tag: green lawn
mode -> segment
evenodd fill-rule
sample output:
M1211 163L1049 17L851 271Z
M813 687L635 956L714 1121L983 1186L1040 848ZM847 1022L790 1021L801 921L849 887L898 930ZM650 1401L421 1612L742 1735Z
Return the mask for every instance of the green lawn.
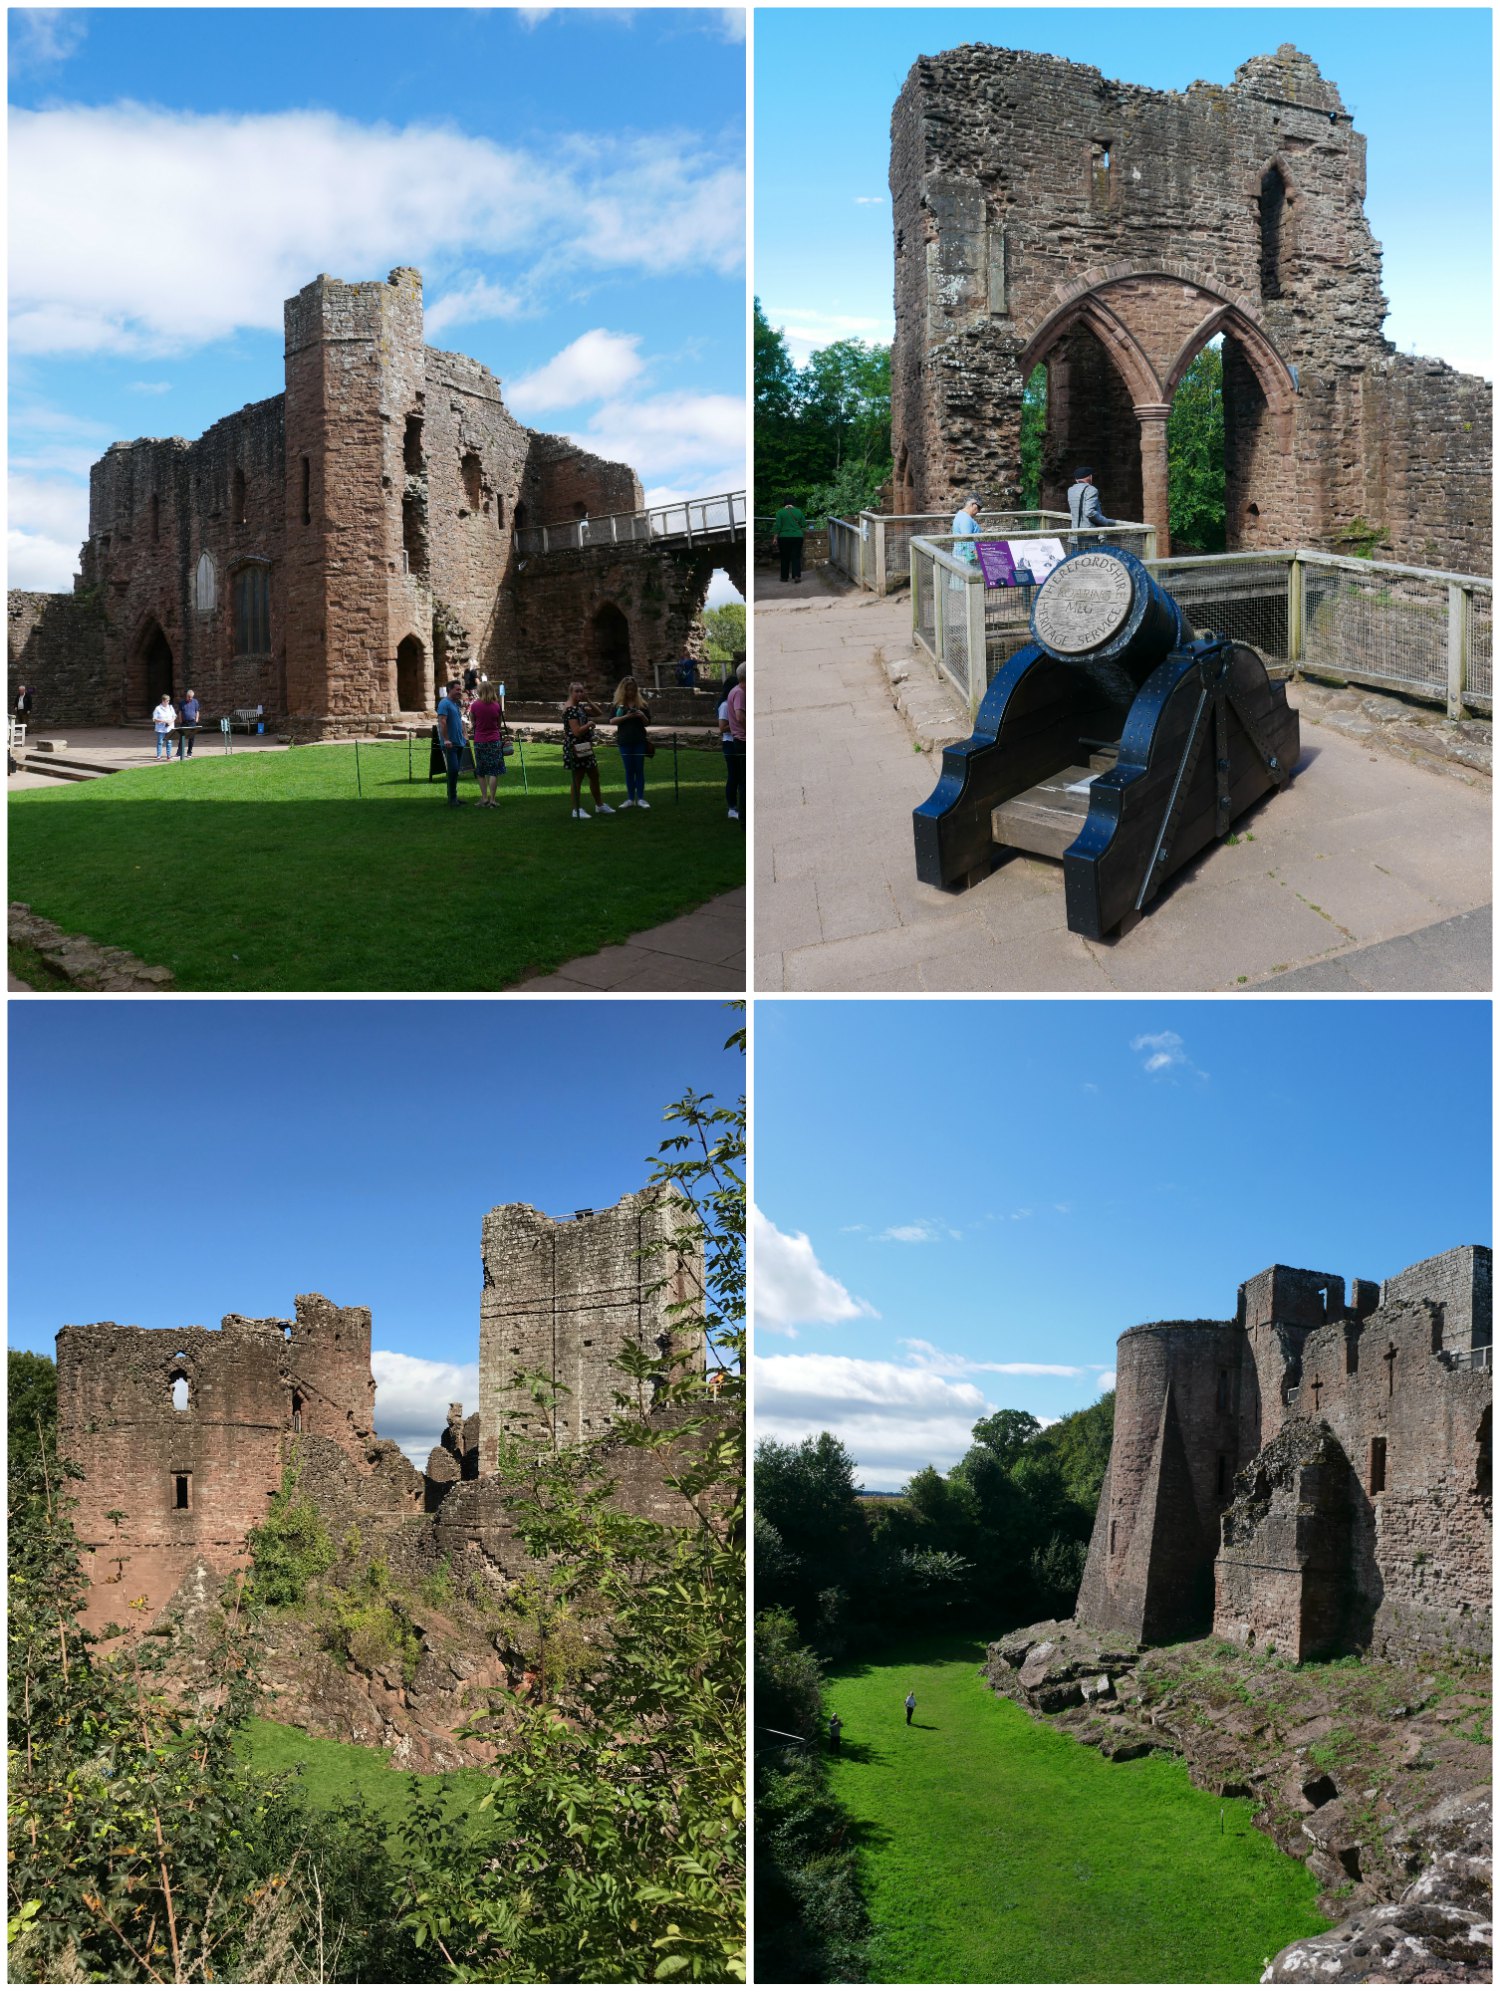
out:
M442 781L426 782L427 742L417 742L411 783L404 743L359 747L341 744L226 756L205 745L191 762L153 765L85 783L18 792L10 800L10 896L64 927L171 969L182 988L225 991L490 990L620 941L744 882L744 826L727 819L721 754L683 748L675 799L671 746L661 742L647 772L649 809L586 822L571 819L560 747L526 746L527 795L514 758L494 811L475 809L476 785L464 777L465 810L446 809ZM605 799L617 806L624 797L617 756L600 754Z
M1251 1827L1248 1801L1223 1801L1193 1788L1180 1761L1152 1757L1116 1765L993 1693L978 1674L983 1647L950 1640L830 1674L824 1706L844 1719L843 1749L833 1764L835 1792L858 1823L875 1923L874 1977L884 1983L1248 1983L1258 1981L1265 1960L1286 1943L1329 1927L1315 1909L1316 1884L1310 1873ZM909 1687L917 1696L915 1724L905 1727L903 1702Z
M413 1807L413 1775L392 1765L389 1750L328 1741L272 1721L254 1720L246 1725L241 1752L255 1771L266 1773L298 1771L298 1788L310 1806L328 1809L360 1797L391 1826L399 1824ZM421 1777L415 1789L424 1800L436 1789L446 1797L445 1814L457 1832L492 1782L482 1771L467 1770Z

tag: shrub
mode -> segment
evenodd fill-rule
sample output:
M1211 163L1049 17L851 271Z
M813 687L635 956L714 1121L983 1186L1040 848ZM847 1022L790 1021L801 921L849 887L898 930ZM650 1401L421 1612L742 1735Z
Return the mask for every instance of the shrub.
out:
M300 1469L294 1460L288 1463L265 1523L251 1530L248 1538L252 1556L252 1591L256 1603L267 1608L285 1608L303 1603L309 1583L327 1571L335 1560L334 1545L312 1500L297 1495Z

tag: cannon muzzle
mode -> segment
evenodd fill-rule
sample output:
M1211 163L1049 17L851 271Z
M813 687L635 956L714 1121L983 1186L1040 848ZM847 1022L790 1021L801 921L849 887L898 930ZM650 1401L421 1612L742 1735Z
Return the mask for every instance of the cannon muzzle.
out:
M974 884L987 874L998 850L1011 848L1062 859L1069 929L1099 940L1147 905L1167 879L1270 789L1285 787L1300 751L1297 717L1253 648L1212 634L1195 635L1182 607L1136 557L1122 549L1098 545L1061 561L1038 591L1031 617L1032 642L1015 652L992 678L969 739L945 751L938 787L913 814L917 872L923 882L945 886Z

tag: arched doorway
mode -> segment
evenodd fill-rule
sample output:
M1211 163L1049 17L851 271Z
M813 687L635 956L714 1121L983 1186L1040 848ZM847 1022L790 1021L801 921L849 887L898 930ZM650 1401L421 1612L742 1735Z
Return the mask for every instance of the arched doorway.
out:
M153 616L143 624L132 646L127 665L125 715L127 719L147 719L164 694L172 693L174 662L172 648L159 622Z
M398 709L403 712L424 712L431 706L425 647L415 635L407 635L398 645L396 661Z
M627 619L616 605L607 602L597 610L590 625L590 662L594 681L612 690L620 679L632 671L630 636Z

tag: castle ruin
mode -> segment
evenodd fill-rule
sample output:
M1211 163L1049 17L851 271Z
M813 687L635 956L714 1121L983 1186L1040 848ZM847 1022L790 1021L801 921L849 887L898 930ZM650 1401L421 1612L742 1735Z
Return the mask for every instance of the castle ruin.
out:
M702 1334L677 1324L696 1315L704 1289L701 1253L676 1249L672 1216L652 1191L627 1196L611 1209L554 1220L525 1205L501 1206L484 1217L480 1404L475 1413L455 1404L423 1474L392 1440L377 1437L369 1310L336 1306L320 1295L298 1295L293 1320L225 1317L220 1328L146 1329L103 1323L60 1328L57 1339L58 1451L82 1469L75 1523L89 1585L85 1625L150 1625L202 1567L223 1578L249 1562L248 1533L265 1520L289 1464L296 1463L299 1487L339 1530L356 1522L396 1571L417 1580L444 1559L455 1576L506 1582L530 1563L510 1522L507 1461L581 1439L597 1441L597 1466L623 1510L670 1522L692 1518L650 1453L611 1442L616 1392L633 1388L611 1365L629 1341L660 1357L662 1376L675 1364L703 1365ZM560 1390L555 1416L540 1408L514 1378L522 1371Z
M1199 81L1180 94L1111 81L1094 68L1045 55L972 44L914 64L892 113L891 181L895 238L895 338L892 356L893 512L949 511L973 490L991 510L1019 507L1022 391L1039 366L1047 384L1040 504L1059 511L1076 465L1091 464L1108 514L1154 525L1160 554L1168 552L1168 414L1187 367L1212 339L1222 339L1227 544L1230 549L1309 547L1339 552L1380 531L1382 557L1468 573L1488 573L1491 556L1491 384L1434 360L1401 354L1385 339L1380 250L1365 218L1365 145L1335 87L1291 44L1242 64L1229 87Z
M322 275L285 303L285 391L219 420L195 441L146 439L115 443L91 471L89 531L73 596L13 592L8 625L11 680L39 684L46 723L106 724L145 720L165 691L179 698L190 685L210 716L257 708L295 738L335 737L432 717L438 686L472 662L516 699L556 701L576 676L603 698L622 676L677 657L688 647L716 565L743 583L743 545L584 537L578 523L638 512L644 499L634 470L520 425L504 406L499 380L477 361L425 345L421 273L399 267L383 282L347 283ZM570 525L575 543L536 554L520 540L528 528Z
M1158 1322L1129 1329L1119 1339L1114 1437L1075 1615L1081 1624L1155 1644L1213 1634L1246 1647L1268 1647L1295 1661L1359 1649L1398 1654L1450 1645L1487 1650L1491 1607L1491 1252L1467 1246L1422 1262L1379 1285L1314 1271L1275 1265L1240 1286L1234 1320Z

